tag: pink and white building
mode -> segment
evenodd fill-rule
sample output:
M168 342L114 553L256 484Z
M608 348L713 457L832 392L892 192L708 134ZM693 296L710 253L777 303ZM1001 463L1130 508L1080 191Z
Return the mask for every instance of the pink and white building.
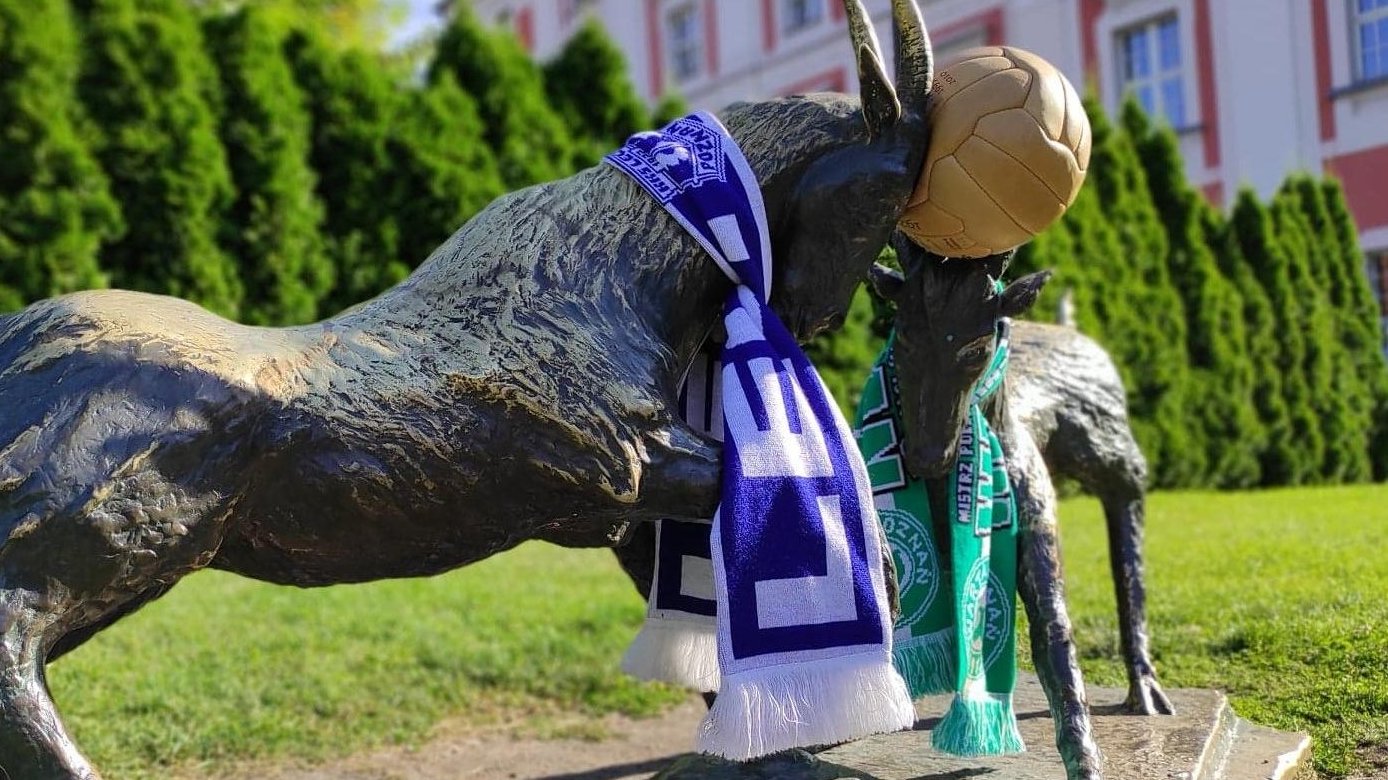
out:
M1029 49L1049 59L1076 84L1091 84L1111 111L1128 90L1177 130L1189 178L1215 205L1226 206L1239 187L1247 185L1266 197L1294 170L1325 171L1341 178L1367 254L1367 271L1381 302L1388 306L1388 0L918 0L940 59L970 46L1005 43ZM512 26L537 60L553 56L587 15L596 16L626 54L637 89L652 103L667 90L678 90L694 109L717 109L733 101L820 90L855 91L857 79L839 0L472 0L482 19ZM890 57L890 0L864 0Z

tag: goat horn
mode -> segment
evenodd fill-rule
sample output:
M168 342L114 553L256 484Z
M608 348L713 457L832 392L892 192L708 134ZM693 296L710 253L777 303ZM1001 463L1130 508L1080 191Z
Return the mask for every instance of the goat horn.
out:
M896 58L896 93L903 107L910 107L923 113L926 99L933 83L933 60L930 41L916 0L893 0L894 53Z
M864 46L882 62L882 54L876 33L861 0L844 0L848 28L855 52Z
M885 74L880 46L876 34L861 0L844 0L847 22L857 64L862 108L870 138L879 135L900 116L901 108L892 85Z

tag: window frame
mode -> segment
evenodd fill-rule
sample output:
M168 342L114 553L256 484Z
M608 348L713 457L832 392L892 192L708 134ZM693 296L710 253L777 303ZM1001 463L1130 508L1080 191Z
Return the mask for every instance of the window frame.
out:
M559 0L558 14L560 19L561 27L568 29L576 25L588 14L595 11L597 4L596 0Z
M788 37L799 34L823 24L828 15L825 0L778 0L778 28L781 36ZM802 8L815 8L815 14L812 18L806 17L794 20L797 24L792 25L792 18L791 9L794 4L801 4Z
M1377 72L1370 74L1366 72L1361 36L1363 26L1377 24L1388 17L1388 4L1377 6L1367 12L1359 10L1359 0L1347 0L1347 19L1349 27L1350 71L1352 84L1356 84L1388 80L1388 41L1380 40L1377 46L1379 60Z
M1194 68L1193 55L1185 39L1180 9L1172 8L1155 15L1143 17L1112 28L1111 35L1117 101L1120 105L1130 90L1141 103L1137 90L1145 86L1151 90L1153 103L1151 110L1144 106L1154 121L1164 123L1179 133L1199 125L1192 118L1192 106L1188 86ZM1127 75L1129 60L1129 40L1138 32L1142 33L1148 42L1146 55L1148 75L1140 79L1129 79ZM1176 48L1176 67L1166 70L1162 69L1162 29L1169 24ZM1171 82L1177 86L1180 100L1180 116L1174 122L1167 109L1168 100L1164 93L1164 86Z
M702 8L700 0L689 1L669 8L665 11L662 28L664 34L667 66L672 79L676 84L688 84L706 75L705 70L706 32L703 28ZM692 40L685 42L676 39L674 21L678 16L688 14L690 26L693 31ZM680 67L682 57L687 55L692 68L686 72Z

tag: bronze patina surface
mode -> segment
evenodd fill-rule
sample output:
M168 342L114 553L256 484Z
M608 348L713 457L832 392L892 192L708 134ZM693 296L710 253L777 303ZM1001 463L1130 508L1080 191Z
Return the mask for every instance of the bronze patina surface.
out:
M613 545L630 521L675 515L710 516L718 500L719 449L673 414L681 373L720 313L729 284L700 248L644 191L613 168L600 166L500 198L456 232L407 280L377 298L312 326L277 329L238 326L182 300L122 291L87 292L46 300L0 319L0 764L12 779L55 780L98 776L67 735L46 689L44 664L208 565L276 583L310 586L441 573L536 538L572 545ZM802 338L841 321L853 292L886 242L911 190L926 147L925 103L930 84L929 47L914 1L896 0L897 89L892 88L860 2L845 0L863 99L826 93L735 105L720 113L764 190L775 262L773 309Z
M1012 357L1001 389L985 402L984 413L1002 441L1019 513L1019 595L1029 617L1032 657L1054 719L1056 744L1070 779L1101 777L1104 767L1096 744L1065 601L1052 473L1074 478L1104 501L1123 647L1130 683L1125 709L1136 714L1170 714L1173 706L1158 684L1148 645L1141 551L1146 464L1128 426L1124 388L1113 363L1098 345L1071 329L1018 321L1011 328ZM994 292L1012 255L1004 254L978 260L945 260L898 236L894 242L906 276L881 270L872 275L877 291L897 304L895 352L905 431L902 456L909 469L929 482L937 540L948 548L947 475L955 462L973 386L992 358L998 321L1027 311L1051 274L1045 271L1025 276Z

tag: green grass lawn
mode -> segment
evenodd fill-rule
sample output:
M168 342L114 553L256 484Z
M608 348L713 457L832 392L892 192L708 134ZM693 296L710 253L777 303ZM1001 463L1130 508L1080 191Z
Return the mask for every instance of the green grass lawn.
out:
M1330 778L1356 772L1380 776L1362 761L1367 756L1388 757L1388 485L1247 492L1154 494L1149 501L1146 544L1149 621L1160 679L1165 687L1213 687L1228 691L1236 712L1258 723L1312 733L1317 771ZM1125 686L1101 508L1095 500L1084 498L1067 501L1061 509L1062 541L1070 608L1087 683Z
M572 551L534 544L440 578L303 591L260 584L215 572L194 575L163 599L117 625L50 669L52 688L79 743L112 780L166 777L174 766L205 765L214 776L218 763L253 757L327 757L387 742L420 741L441 718L458 715L479 722L572 709L649 714L683 697L678 690L630 682L617 671L617 659L640 623L643 606L607 551ZM1263 724L1310 731L1316 739L1316 766L1327 777L1364 769L1356 757L1388 743L1388 486L1370 486L1238 494L1160 494L1151 498L1148 523L1149 611L1157 663L1165 686L1214 686L1230 691L1237 712ZM1104 531L1098 505L1087 498L1065 502L1062 519L1070 601L1088 681L1123 686Z
M344 754L383 743L421 741L441 718L462 714L480 724L527 714L541 720L559 708L651 715L687 695L673 688L636 683L620 674L617 661L645 614L640 600L608 550L566 550L536 543L441 577L306 590L273 586L210 570L191 576L167 596L121 622L50 668L51 687L77 742L110 780L167 778L173 767L202 764L213 777L219 762L279 756L317 758Z

